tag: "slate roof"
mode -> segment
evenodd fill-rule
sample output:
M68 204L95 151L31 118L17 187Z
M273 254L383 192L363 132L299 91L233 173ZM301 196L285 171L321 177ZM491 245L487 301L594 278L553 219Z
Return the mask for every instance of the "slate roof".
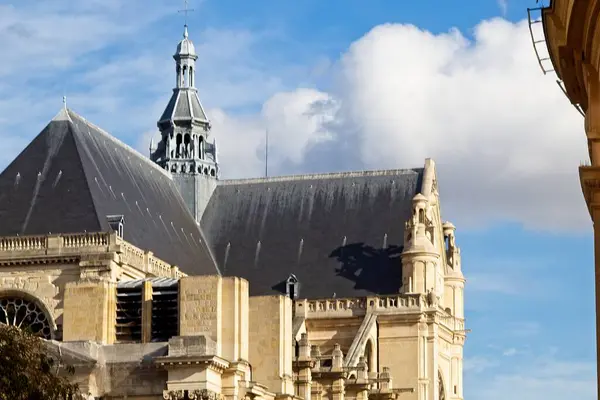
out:
M411 214L413 196L420 191L423 169L410 169L337 174L331 174L230 181L220 181L203 215L201 224L223 275L244 277L250 281L250 295L263 295L285 292L285 281L293 272L300 281L299 298L353 297L374 294L398 293L401 283L401 253L403 244L405 223Z
M198 226L185 205L170 175L137 152L70 110L63 109L0 175L0 236L37 234L106 231L110 230L106 216L124 214L124 239L141 249L153 251L156 256L179 267L188 274L214 274L218 272L215 262Z
M173 94L170 99L164 112L158 122L159 125L167 122L190 121L194 120L206 123L209 122L199 99L197 89L193 88L177 88L173 90Z

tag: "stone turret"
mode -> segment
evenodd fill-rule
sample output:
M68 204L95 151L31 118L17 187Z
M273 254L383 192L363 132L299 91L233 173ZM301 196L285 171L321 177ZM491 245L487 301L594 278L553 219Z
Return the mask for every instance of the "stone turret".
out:
M444 248L446 257L446 271L444 281L445 291L444 306L450 309L451 314L458 318L464 318L464 293L465 279L462 272L461 265L460 249L456 244L455 233L456 229L454 225L448 221L443 224L443 231L445 244Z
M402 292L409 293L431 294L432 300L436 301L443 293L443 287L438 283L440 272L440 254L438 250L439 244L435 242L435 228L428 199L420 193L413 198L412 215L406 224L405 233L404 250L402 254Z

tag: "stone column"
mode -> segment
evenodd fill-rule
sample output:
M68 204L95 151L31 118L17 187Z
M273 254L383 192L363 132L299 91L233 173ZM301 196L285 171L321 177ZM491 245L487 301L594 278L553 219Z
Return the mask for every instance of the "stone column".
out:
M311 400L311 395L312 377L311 368L313 364L311 357L311 350L309 341L306 333L302 333L299 345L299 356L297 361L298 369L297 388L298 386L298 395L306 400Z
M369 388L368 365L366 360L364 356L361 356L359 359L357 371L357 383L361 384L361 388L357 392L356 396L356 400L368 400L369 394L368 390Z
M332 394L332 400L344 400L345 388L345 384L343 374L343 366L344 358L339 344L335 344L334 349L332 353L332 372L337 372L340 374L333 379L331 392Z
M142 343L149 343L152 338L152 300L153 290L151 281L144 281L142 288Z

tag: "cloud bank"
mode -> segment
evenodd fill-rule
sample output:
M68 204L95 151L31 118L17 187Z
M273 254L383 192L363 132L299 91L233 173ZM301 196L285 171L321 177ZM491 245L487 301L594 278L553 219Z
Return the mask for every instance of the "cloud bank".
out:
M475 227L501 221L515 221L533 229L564 231L589 229L590 225L578 182L577 167L587 157L581 116L571 107L551 78L542 74L536 62L525 22L514 24L499 18L479 23L470 42L458 31L435 35L410 25L389 24L376 27L350 46L328 72L333 83L328 91L303 88L276 94L269 98L249 129L239 129L235 122L215 125L215 134L232 144L244 139L250 147L245 156L223 147L222 165L225 173L238 176L238 165L247 165L244 175L260 175L263 168L258 161L265 129L270 128L270 153L274 155L273 169L278 173L302 172L308 169L325 171L334 168L409 168L422 166L424 158L433 157L437 162L445 216L453 219L462 227Z

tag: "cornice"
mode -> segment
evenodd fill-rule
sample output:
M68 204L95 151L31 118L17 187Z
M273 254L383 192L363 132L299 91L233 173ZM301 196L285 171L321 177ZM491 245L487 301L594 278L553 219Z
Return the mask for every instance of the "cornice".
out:
M210 355L208 356L177 356L179 357L168 356L158 357L154 359L154 363L160 366L168 369L171 368L188 368L193 365L203 365L210 369L222 373L229 368L230 364L227 360L217 356Z
M57 256L28 256L30 257L23 256L19 257L9 258L0 259L0 266L16 266L39 265L66 264L64 263L75 264L79 264L81 257L76 255L61 255Z
M594 196L596 193L600 193L600 167L594 166L580 166L579 169L580 177L580 181L584 197L589 210L591 215L593 216L593 209L600 209L600 201L594 201Z

